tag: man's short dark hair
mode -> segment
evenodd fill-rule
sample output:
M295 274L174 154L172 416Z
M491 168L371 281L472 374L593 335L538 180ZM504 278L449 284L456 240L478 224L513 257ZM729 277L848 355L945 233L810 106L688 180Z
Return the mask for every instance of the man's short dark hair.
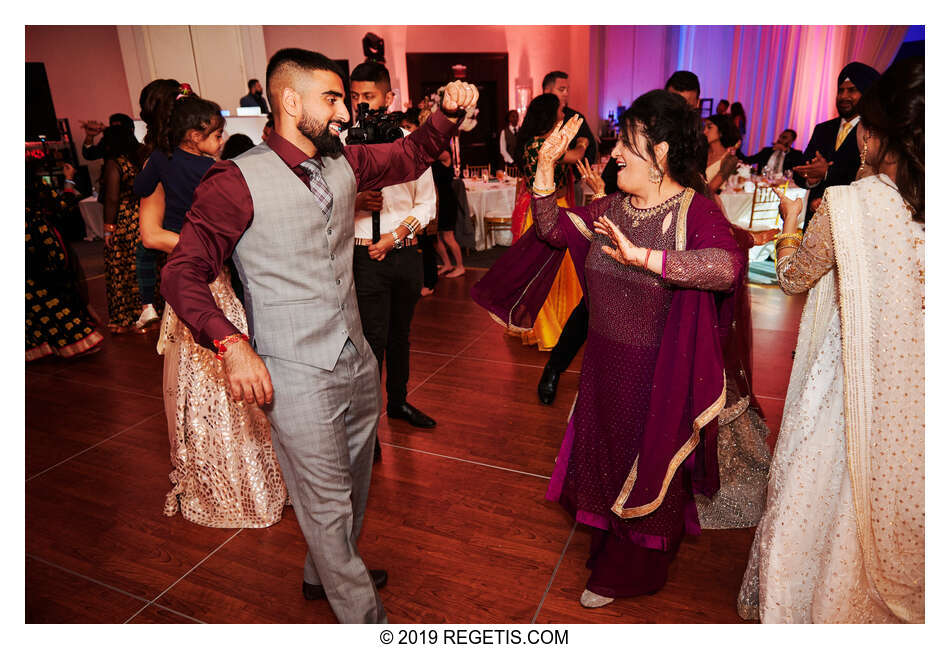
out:
M118 125L130 131L134 131L134 121L129 115L122 113L116 113L109 116L109 125Z
M664 89L668 91L671 89L681 92L695 91L699 96L700 92L700 84L697 75L690 71L680 70L673 73L666 83Z
M790 128L786 128L784 132L789 132L791 133L793 138L793 143L797 138L797 133L794 129Z
M317 70L324 70L334 73L342 80L344 75L336 63L321 53L297 48L285 48L275 53L269 61L266 72L267 86L267 94L273 106L275 102L271 90L272 81L275 75L285 70L297 70L311 72Z
M420 126L420 109L413 107L406 110L403 116L401 121L409 122L417 127Z
M556 70L549 73L544 76L542 83L542 90L543 90L555 84L558 79L568 79L568 76L566 72Z
M247 85L249 92L252 92L255 85L259 83L259 80L255 78L251 78L253 79L248 80Z
M354 68L350 77L350 81L371 82L383 88L387 91L391 90L391 84L390 75L386 67L380 63L373 61L365 61Z

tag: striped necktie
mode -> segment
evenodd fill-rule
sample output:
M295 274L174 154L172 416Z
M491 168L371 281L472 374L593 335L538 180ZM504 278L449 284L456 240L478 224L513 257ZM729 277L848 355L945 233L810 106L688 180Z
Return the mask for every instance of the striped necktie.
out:
M839 129L835 146L836 151L840 148L846 138L852 129L852 124L849 122L843 122Z
M311 158L299 163L306 170L310 178L309 187L317 202L324 213L327 220L329 220L332 212L333 200L333 196L327 183L323 176L322 169L322 162Z

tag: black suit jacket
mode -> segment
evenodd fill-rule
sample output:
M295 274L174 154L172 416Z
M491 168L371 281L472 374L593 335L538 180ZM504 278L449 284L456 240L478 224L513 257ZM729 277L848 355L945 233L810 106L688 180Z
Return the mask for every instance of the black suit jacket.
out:
M269 113L266 100L262 97L259 98L251 92L240 99L239 105L242 107L253 107L258 106L261 110L261 114L266 115Z
M822 197L826 188L832 186L847 185L854 181L860 165L860 153L857 142L857 128L853 127L837 152L835 146L841 119L836 118L819 124L815 126L809 143L804 153L806 164L819 152L827 161L835 163L829 166L826 179L809 190L809 201ZM806 187L805 179L796 173L794 177L796 184L802 187ZM811 211L806 212L806 219L810 219Z
M757 173L761 173L762 170L768 162L774 151L774 147L766 147L756 154L752 156L742 156L742 160L748 164L755 164ZM804 164L805 160L803 153L799 150L792 148L787 152L783 162L783 172L791 169L792 167Z
M598 158L597 148L598 144L586 119L581 113L565 106L564 113L564 122L577 113L584 120L577 134L570 144L570 148L576 147L576 141L578 137L584 137L589 141L584 156L590 164L594 164Z

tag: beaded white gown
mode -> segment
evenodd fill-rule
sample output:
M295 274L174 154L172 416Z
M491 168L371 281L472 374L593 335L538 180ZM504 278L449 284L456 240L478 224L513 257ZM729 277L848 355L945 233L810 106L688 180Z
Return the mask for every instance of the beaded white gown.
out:
M796 253L778 262L779 282L788 294L810 290L802 320L782 423L771 466L766 508L756 533L737 605L741 617L769 622L924 622L924 486L923 225L914 221L892 181L885 176L873 176L844 187L829 188Z

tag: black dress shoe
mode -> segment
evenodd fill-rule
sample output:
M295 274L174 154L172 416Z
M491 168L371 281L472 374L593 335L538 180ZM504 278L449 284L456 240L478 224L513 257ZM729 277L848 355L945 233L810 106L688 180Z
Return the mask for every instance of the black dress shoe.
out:
M318 584L316 585L304 581L302 587L304 598L309 601L326 599L326 594L323 586ZM373 580L375 587L379 590L385 587L388 581L388 574L386 570L370 570L370 575Z
M413 426L421 428L433 428L437 424L434 420L408 403L404 403L395 407L391 405L387 407L387 415L391 418L402 419L407 421Z
M538 385L538 392L539 398L542 404L549 405L554 401L556 394L560 373L552 369L549 364L546 364Z

